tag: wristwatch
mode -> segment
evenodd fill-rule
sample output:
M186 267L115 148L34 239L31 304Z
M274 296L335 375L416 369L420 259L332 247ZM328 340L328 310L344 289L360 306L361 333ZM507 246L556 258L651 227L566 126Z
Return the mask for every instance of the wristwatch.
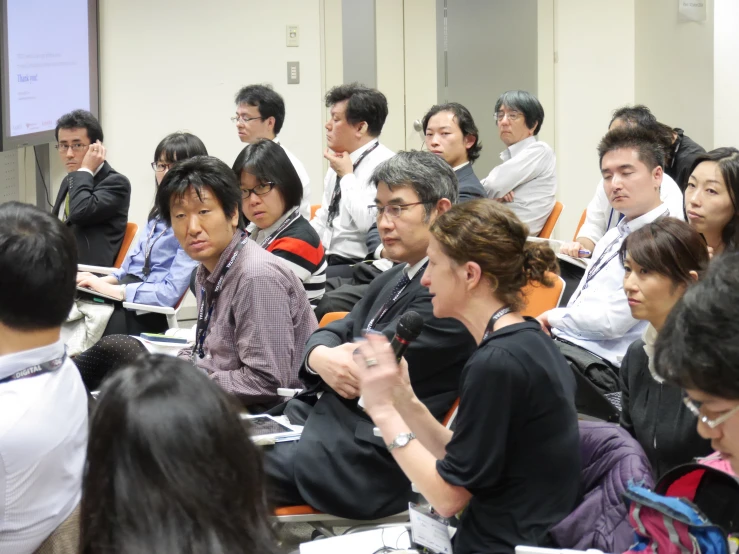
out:
M416 438L415 433L399 433L392 443L386 445L389 452L393 450L393 449L405 447L412 440Z

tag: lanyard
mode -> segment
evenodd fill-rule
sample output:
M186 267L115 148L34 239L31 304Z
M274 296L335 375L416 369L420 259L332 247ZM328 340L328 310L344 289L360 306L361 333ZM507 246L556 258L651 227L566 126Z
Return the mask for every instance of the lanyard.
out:
M366 328L371 331L377 322L382 318L397 300L402 293L412 280L405 275L407 281L402 287L398 288L394 295L391 296L383 305L374 317L371 319ZM414 277L419 274L422 274L428 264L428 260L416 273Z
M20 370L6 378L0 379L0 384L3 384L21 379L34 377L40 375L53 372L60 368L67 358L66 348L62 356L43 363L28 367L24 369Z
M196 326L196 338L192 353L192 358L194 362L197 354L201 359L205 357L204 348L204 342L215 305L222 289L225 276L236 260L241 250L249 239L246 235L243 240L239 243L227 264L222 269L207 310L205 309L206 299L206 292L204 286L201 286L201 303Z
M510 307L505 306L494 313L491 317L489 321L483 336L482 341L485 341L489 335L493 333L495 324L500 318L512 311Z
M278 236L290 225L300 217L299 207L296 207L292 214L272 233L263 240L259 245L262 249L267 249ZM259 233L256 231L252 234L255 236Z
M156 226L160 219L157 217L148 236L145 248L144 250L145 254L145 258L144 265L142 269L142 272L145 278L148 278L151 272L151 255L153 248L156 243L167 231L167 227L165 226L164 230L155 238L154 242L150 244L151 239L155 230Z
M329 210L327 222L327 227L333 227L333 222L339 211L339 207L341 196L340 182L341 178L337 176L334 189L329 206ZM363 152L353 165L353 170L354 172L366 156L379 146L379 140L373 144L373 145Z

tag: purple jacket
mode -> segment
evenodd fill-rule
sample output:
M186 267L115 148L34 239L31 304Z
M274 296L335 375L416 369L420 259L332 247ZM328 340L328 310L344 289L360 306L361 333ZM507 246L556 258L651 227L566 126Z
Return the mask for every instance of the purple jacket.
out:
M583 498L572 513L550 530L550 535L558 547L581 550L593 548L608 552L620 553L628 550L634 541L634 532L627 519L627 508L621 496L631 481L652 489L654 484L648 459L638 442L625 430L616 425L603 422L579 421Z

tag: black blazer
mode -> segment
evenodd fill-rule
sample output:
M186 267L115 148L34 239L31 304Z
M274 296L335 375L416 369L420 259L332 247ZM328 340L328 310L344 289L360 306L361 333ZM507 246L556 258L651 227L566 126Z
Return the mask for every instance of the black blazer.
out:
M324 384L325 393L317 401L306 421L302 435L295 451L295 481L303 499L316 509L342 517L368 519L390 515L407 509L407 502L412 496L410 482L387 450L382 438L373 435L374 424L367 414L357 406L357 400L345 400ZM464 365L476 347L474 339L462 324L452 319L438 319L433 316L430 292L419 283L423 272L419 272L374 328L391 338L401 315L410 309L418 312L426 322L422 333L409 347L405 355L409 365L409 373L416 395L441 420L459 394L459 378ZM316 331L306 343L306 356L318 345L337 346L359 337L373 316L378 313L401 276L404 264L390 269L372 281L364 297L345 318ZM320 377L306 371L304 358L300 376L308 385L322 383ZM289 402L302 402L296 398Z
M68 193L70 202L69 216L66 221L74 233L78 248L78 263L108 267L112 266L120 249L126 229L130 199L131 187L128 179L114 170L106 161L95 177L86 171L77 171L69 173L63 180L52 212L57 218L63 210Z
M471 164L468 164L454 172L459 182L458 197L458 203L481 198L488 198L480 181L475 174ZM381 240L379 236L376 223L373 223L368 232L366 240L366 245L368 249L368 259L372 259L375 251L380 244Z

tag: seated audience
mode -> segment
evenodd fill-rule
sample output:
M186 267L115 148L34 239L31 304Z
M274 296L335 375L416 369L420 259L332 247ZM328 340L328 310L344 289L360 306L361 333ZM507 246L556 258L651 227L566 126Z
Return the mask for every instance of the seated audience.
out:
M709 443L698 436L695 429L694 418L682 402L682 391L656 375L654 368L654 344L667 316L688 288L708 266L709 258L706 246L700 235L685 223L673 218L660 218L630 234L621 246L620 255L625 270L624 288L632 315L635 319L650 322L642 338L631 344L623 360L619 373L620 389L622 394L620 424L637 439L648 456L656 479L674 467L711 452Z
M121 267L108 276L99 277L87 272L77 273L77 284L114 297L120 297L121 301L157 306L172 307L176 305L187 290L191 274L197 263L188 256L178 242L171 227L161 218L155 205L150 212L147 224L137 244L130 250ZM156 147L152 164L157 188L173 163L197 155L207 155L207 150L199 138L189 133L177 132L167 136ZM134 311L124 309L121 303L115 302L114 310L102 336L114 334L138 335L143 332L160 333L167 329L167 320L165 314L147 313L139 315Z
M328 147L324 155L330 165L324 180L323 204L310 222L321 238L328 257L327 277L341 276L351 277L351 265L361 261L367 256L366 236L373 222L367 206L374 200L374 188L370 181L373 172L380 163L393 156L393 152L378 141L388 113L387 99L380 91L355 83L335 86L326 94L326 105L330 110L330 117L325 126Z
M661 146L655 142L651 133L639 127L627 127L610 130L601 141L598 150L605 189L610 202L624 217L616 228L609 230L595 248L593 260L566 307L552 309L538 317L545 330L550 330L557 344L576 370L589 376L604 393L618 391L617 373L629 345L640 337L647 324L634 319L623 291L624 268L619 259L619 250L626 236L662 216L671 215L669 209L660 200L660 185L662 180L664 155Z
M236 125L239 138L243 143L253 143L260 139L270 140L280 145L283 149L299 178L302 188L302 200L300 208L300 212L306 220L310 220L310 180L306 169L297 157L285 148L278 137L285 119L285 107L283 98L268 85L248 85L239 90L235 98L236 108L236 116L231 118Z
M506 203L529 229L530 234L534 236L539 234L555 205L556 181L556 165L555 154L549 145L537 139L544 117L544 110L537 98L528 92L520 90L504 92L495 103L495 115L501 141L508 147L499 155L503 163L494 168L482 182L488 197Z
M106 150L103 144L103 132L99 122L91 113L83 110L75 110L59 118L55 131L56 147L68 173L62 182L52 212L55 217L61 217L72 230L77 241L78 263L108 267L113 266L122 244L127 225L131 188L129 180L114 170L106 160Z
M106 382L99 396L91 425L81 511L81 554L117 554L138 552L191 554L210 553L242 553L257 554L278 552L269 521L263 486L261 454L251 440L236 403L190 364L167 355L144 356L134 364L119 371Z
M311 304L317 303L323 295L325 287L326 260L322 243L316 232L300 211L303 188L297 173L292 166L284 150L271 141L259 140L245 147L236 159L233 168L241 184L242 200L241 209L251 223L248 229L250 237L261 247L275 255L301 280Z
M73 233L57 219L32 206L15 202L0 204L0 273L2 280L0 291L0 553L30 554L36 551L49 535L75 512L80 500L88 429L88 412L86 392L74 363L66 356L65 347L60 338L61 327L72 307L75 295L75 276L77 268L77 250Z
M586 212L586 219L579 231L575 242L562 244L561 252L573 257L590 258L596 244L606 232L617 225L624 216L610 205L605 191L603 179L597 184L595 195L588 205ZM664 132L664 126L657 121L655 117L647 107L642 105L637 105L632 107L622 107L615 111L609 126L609 131L624 126L628 127L639 126L654 133L656 141L660 143L666 151L671 147L672 134L667 138ZM684 219L682 208L683 204L683 194L681 189L665 169L660 190L660 196L662 200L670 209L672 217ZM577 276L578 282L582 275L581 270Z
M408 378L406 363L398 367L386 337L370 334L360 348L360 388L366 411L380 429L388 450L419 491L441 516L450 517L464 509L454 540L454 553L513 552L517 545L546 545L548 529L570 513L578 501L580 480L579 435L574 401L576 382L567 362L534 319L521 317L522 289L530 279L551 286L545 272L556 268L556 259L549 247L527 242L528 230L508 208L485 198L456 206L433 222L428 250L429 264L420 282L430 290L435 318L454 318L464 324L479 346L462 369L459 409L454 432L445 428L418 399Z
M735 250L739 244L739 209L736 204L739 193L739 151L735 148L719 148L699 156L689 178L685 194L685 209L689 224L701 234L715 255L727 250Z
M241 193L234 172L222 162L212 157L196 156L177 164L168 172L157 191L156 204L162 219L172 226L175 236L187 254L200 263L197 275L198 320L194 348L181 351L180 355L191 360L223 388L239 397L245 405L256 411L280 403L283 399L276 393L279 387L301 387L298 375L305 343L317 324L301 282L279 259L264 250L237 228Z
M427 262L426 251L430 236L429 227L457 198L457 183L451 166L429 152L402 152L378 166L370 179L376 190L376 217L381 237L391 259L403 262L373 280L364 297L345 318L320 329L311 336L305 348L301 376L310 388L285 405L284 412L294 424L305 425L300 441L278 444L265 454L265 469L270 481L269 490L276 505L308 504L321 511L339 516L362 519L374 519L403 511L412 497L410 482L387 452L383 440L373 434L374 424L359 404L359 369L352 355L357 346L352 341L367 329L381 332L389 338L394 336L400 317L409 310L416 311L426 323L419 337L409 345L405 355L415 393L436 418L442 418L457 397L460 371L475 347L471 334L457 321L433 317L430 293L419 283Z
M453 169L459 182L458 191L459 202L486 197L485 191L471 166L479 156L482 147L479 141L479 132L469 111L463 105L456 103L434 105L424 116L422 122L425 138L425 146L429 151L445 160ZM327 282L328 293L323 301L317 307L316 314L319 319L328 312L337 311L350 311L365 293L372 279L392 266L393 262L388 259L380 238L376 223L373 223L367 236L368 259L373 259L372 263L355 264L351 278L336 277Z
M704 278L689 289L670 314L659 334L655 347L655 369L657 374L667 382L685 389L684 404L697 418L697 431L700 436L711 441L711 447L730 463L735 474L739 474L739 376L739 318L736 313L739 302L739 253L729 251L713 260Z

